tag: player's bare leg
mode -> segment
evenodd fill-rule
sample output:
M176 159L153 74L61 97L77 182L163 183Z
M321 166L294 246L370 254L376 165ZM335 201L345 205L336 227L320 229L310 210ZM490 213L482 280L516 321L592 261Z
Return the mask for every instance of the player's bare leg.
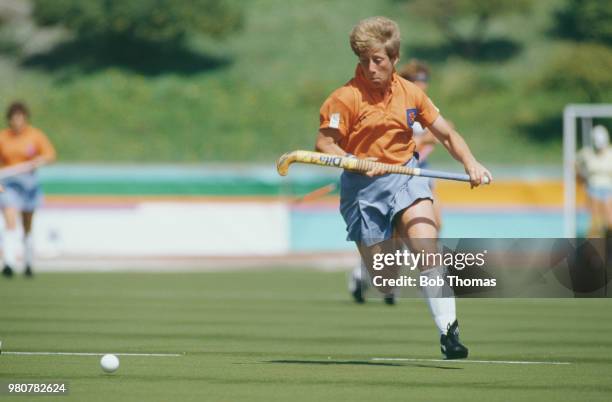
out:
M18 213L17 209L12 207L5 207L3 210L3 214L5 225L5 230L3 236L3 252L4 264L2 273L6 277L11 277L16 263L16 250L18 243L17 223Z
M434 281L442 279L443 286L423 286L422 290L427 302L436 325L440 332L441 352L448 359L466 358L469 350L459 342L458 323L456 316L456 310L454 294L446 278L446 266L428 266L424 264L419 267L422 276ZM422 252L429 254L438 252L438 234L433 204L430 199L420 199L404 210L396 221L396 234L408 242L409 248L414 252Z
M349 273L349 281L348 286L349 292L356 303L361 304L365 303L365 292L370 286L371 275L364 259L360 258L359 262ZM383 294L383 300L386 305L395 305L395 291L391 291Z
M438 202L434 202L433 205L434 214L437 231L438 235L439 234L442 228L442 218L440 205Z
M612 198L609 198L604 201L603 202L603 207L604 219L603 221L605 225L605 228L608 230L612 229Z
M33 276L33 272L32 268L33 262L33 255L34 251L32 233L31 235L32 224L34 213L33 211L23 212L22 213L22 219L24 234L24 249L25 271L25 275L29 277Z
M589 197L588 202L591 215L591 221L589 230L588 237L596 238L601 237L606 221L606 210L605 206L603 202L595 198Z
M374 278L376 276L382 276L387 279L396 278L400 268L396 266L385 266L384 270L376 271L374 268L374 255L378 254L393 253L396 248L394 246L396 242L393 238L389 240L369 247L362 245L357 245L362 259L367 269L367 273L370 278ZM384 295L392 294L394 290L394 287L388 286L378 286L377 289Z
M348 285L348 289L353 299L356 303L361 304L365 303L365 292L368 287L368 274L365 262L361 257L358 264L354 266L352 270L349 272Z

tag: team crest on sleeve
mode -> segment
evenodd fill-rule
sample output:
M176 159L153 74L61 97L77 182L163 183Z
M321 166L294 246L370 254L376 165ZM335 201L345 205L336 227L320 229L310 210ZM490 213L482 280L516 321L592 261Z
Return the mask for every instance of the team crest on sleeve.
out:
M332 113L330 117L329 127L332 128L338 129L340 124L340 113Z
M414 108L409 108L411 109L406 109L407 123L410 128L412 128L416 120L417 115L418 113L418 109Z

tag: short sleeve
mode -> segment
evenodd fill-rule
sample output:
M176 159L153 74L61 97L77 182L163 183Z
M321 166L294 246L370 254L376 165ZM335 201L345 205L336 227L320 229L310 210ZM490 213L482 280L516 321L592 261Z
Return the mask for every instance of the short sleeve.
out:
M5 153L5 140L4 140L6 135L5 132L7 130L2 130L4 131L0 131L0 165L6 165L7 161Z
M418 113L416 120L425 128L431 126L440 114L439 110L433 103L430 99L423 91L419 90L416 100Z
M337 129L343 137L347 136L351 131L353 125L354 107L355 100L351 98L349 91L336 91L326 99L320 109L320 129L327 128Z
M52 144L48 138L43 132L37 131L37 141L36 139L38 151L39 156L42 156L51 159L56 159L56 153L55 149Z

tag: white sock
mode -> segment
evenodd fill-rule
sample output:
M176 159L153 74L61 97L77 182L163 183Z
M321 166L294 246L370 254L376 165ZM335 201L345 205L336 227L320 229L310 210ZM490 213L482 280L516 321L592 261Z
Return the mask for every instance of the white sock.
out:
M349 291L353 292L356 288L358 279L362 281L363 290L368 287L368 279L369 275L367 273L367 269L363 260L364 259L360 259L360 263L354 267L350 275L349 284Z
M366 281L368 276L367 273L367 268L364 263L363 259L360 259L360 263L354 267L353 271L353 275L356 279L360 279L361 280L366 279Z
M442 277L444 285L440 286L424 286L421 288L428 304L433 318L441 334L446 334L448 328L456 319L456 310L454 294L453 290L448 284L446 277L446 267L435 267L422 272L420 276L425 276L431 280L435 280Z
M31 233L24 236L24 261L26 266L30 266L31 267L33 263L34 253L34 240L32 235Z
M3 237L3 252L4 264L9 266L15 269L16 262L16 258L17 248L19 240L18 238L19 234L16 230L5 230Z

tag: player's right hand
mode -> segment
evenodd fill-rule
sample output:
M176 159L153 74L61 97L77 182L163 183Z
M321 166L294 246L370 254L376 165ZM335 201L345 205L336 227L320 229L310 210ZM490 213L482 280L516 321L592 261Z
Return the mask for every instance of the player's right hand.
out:
M464 165L466 173L470 176L471 189L485 183L489 184L493 182L493 177L491 173L481 164L478 161L474 160Z

